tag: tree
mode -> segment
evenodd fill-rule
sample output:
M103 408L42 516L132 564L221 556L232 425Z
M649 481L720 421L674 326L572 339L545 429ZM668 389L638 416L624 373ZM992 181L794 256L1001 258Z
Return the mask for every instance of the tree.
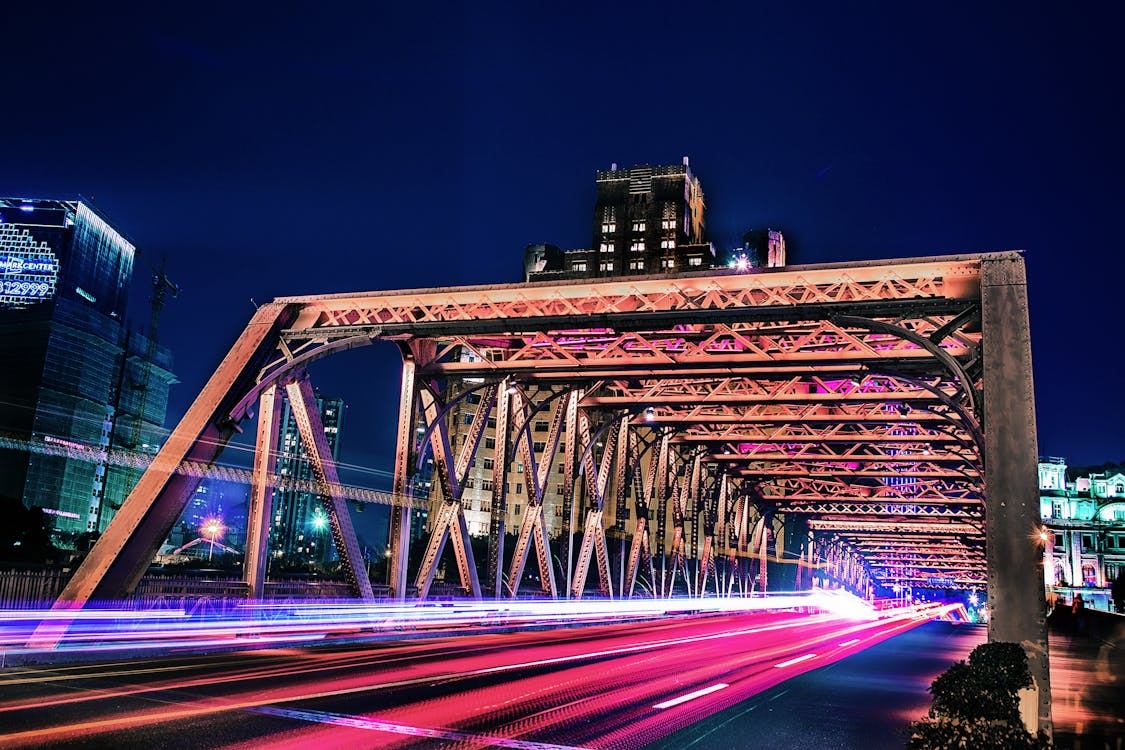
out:
M977 750L1039 750L1050 747L1049 739L1041 731L1036 738L1026 731L1020 717L1018 691L1033 684L1025 652L1018 643L994 642L980 645L970 653L968 663L960 661L934 680L929 691L935 696L927 718L910 726L911 735L907 745L909 750L951 750L955 748L973 748Z
M61 552L51 543L47 517L40 508L27 508L19 499L7 496L0 496L0 517L4 518L4 523L0 525L0 561L43 564L57 562Z

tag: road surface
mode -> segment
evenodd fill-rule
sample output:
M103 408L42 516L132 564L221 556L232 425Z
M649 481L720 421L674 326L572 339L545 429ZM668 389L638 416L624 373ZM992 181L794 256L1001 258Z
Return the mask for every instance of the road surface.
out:
M533 750L562 747L638 748L739 705L804 672L824 667L919 626L926 620L906 613L869 621L822 613L772 612L749 614L693 616L620 624L456 636L420 641L356 643L322 647L159 658L75 666L11 668L0 673L0 747L133 748L220 748L509 747Z

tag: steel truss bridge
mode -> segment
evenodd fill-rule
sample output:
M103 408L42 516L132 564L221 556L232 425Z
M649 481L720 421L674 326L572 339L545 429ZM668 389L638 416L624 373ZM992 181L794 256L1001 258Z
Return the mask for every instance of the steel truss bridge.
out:
M535 549L541 595L582 597L591 578L603 596L661 595L679 585L695 596L730 594L766 584L766 557L789 558L804 570L862 593L876 587L988 588L991 639L1023 642L1040 689L1042 720L1050 715L1038 532L1037 455L1024 263L1015 252L783 268L743 274L732 271L282 298L260 307L61 595L57 608L120 597L134 588L200 481L199 467L213 465L232 434L253 418L257 432L245 573L252 596L263 590L282 389L292 405L340 556L358 598L373 596L305 369L320 358L383 340L397 345L403 361L394 474L389 585L397 598L426 597L445 547L450 544L465 594L516 597L530 550ZM478 458L492 460L491 531L485 582L479 581L462 503L469 469ZM420 571L408 582L412 478L425 457L431 459L440 497ZM560 451L566 581L557 581L547 536L544 499ZM526 468L527 496L509 569L504 571L508 471L517 460ZM616 587L611 573L606 523L624 550ZM450 425L457 406L472 410L471 424ZM544 442L531 440L534 421L550 423ZM488 425L496 439L482 442Z

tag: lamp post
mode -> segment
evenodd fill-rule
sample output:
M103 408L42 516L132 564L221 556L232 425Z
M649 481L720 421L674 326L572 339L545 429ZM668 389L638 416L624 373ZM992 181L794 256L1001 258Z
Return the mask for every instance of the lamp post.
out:
M217 519L213 518L206 521L203 530L210 535L210 545L208 557L208 561L211 561L213 554L216 536L222 528L221 522Z
M311 524L316 534L316 540L317 548L314 554L314 562L324 562L326 558L324 550L323 533L324 529L328 526L328 519L318 507L314 512Z

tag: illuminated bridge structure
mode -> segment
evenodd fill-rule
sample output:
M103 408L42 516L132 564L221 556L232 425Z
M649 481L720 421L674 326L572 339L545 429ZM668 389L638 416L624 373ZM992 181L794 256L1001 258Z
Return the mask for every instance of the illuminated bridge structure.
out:
M390 587L395 598L426 597L445 546L451 544L463 588L468 596L516 596L532 548L539 567L539 595L583 597L590 577L603 596L653 596L684 588L694 596L744 593L754 584L764 589L767 553L795 560L807 586L810 571L863 594L874 588L988 588L991 639L1024 643L1040 690L1042 720L1049 722L1050 708L1038 532L1037 455L1024 263L1014 252L780 268L747 273L728 271L280 298L258 310L59 598L58 608L125 596L137 583L201 480L182 466L212 465L234 432L254 418L257 436L244 578L253 596L263 589L281 389L290 399L329 516L336 546L358 597L373 596L319 419L306 368L320 358L383 340L397 345L403 360L391 521ZM468 469L478 457L492 460L491 532L485 582L479 581L462 504ZM420 569L410 586L407 571L412 503L410 482L424 459L431 459L441 497ZM542 500L560 449L565 566L552 565ZM510 567L504 571L507 473L516 460L526 469L527 498ZM623 551L615 586L605 520ZM453 405L476 405L470 424L450 425ZM531 440L534 421L550 423L545 442ZM481 441L491 419L496 439Z

